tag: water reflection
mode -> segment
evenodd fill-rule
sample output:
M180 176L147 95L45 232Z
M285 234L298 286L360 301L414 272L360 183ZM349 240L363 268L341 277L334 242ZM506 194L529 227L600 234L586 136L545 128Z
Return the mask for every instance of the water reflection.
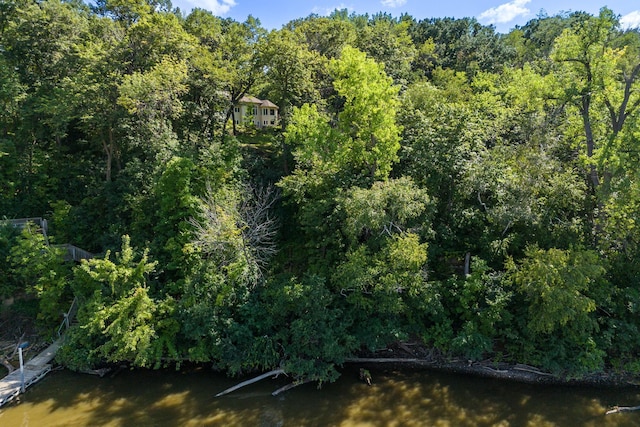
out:
M287 383L286 378L261 382L220 398L214 398L215 394L237 382L202 369L180 372L125 371L112 378L99 378L62 371L52 374L22 397L22 402L0 409L0 425L5 426L190 426L409 426L504 426L640 426L640 412L604 415L609 406L617 405L640 405L640 392L636 389L605 389L535 386L423 371L412 372L372 371L373 383L370 387L358 380L357 368L346 370L338 383L325 385L320 391L312 384L303 385L275 398L269 393Z

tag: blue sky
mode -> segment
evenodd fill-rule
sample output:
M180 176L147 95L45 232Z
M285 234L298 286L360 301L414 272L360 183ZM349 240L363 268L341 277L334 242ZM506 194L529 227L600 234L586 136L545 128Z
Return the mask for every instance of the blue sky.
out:
M384 12L397 16L406 12L418 20L435 17L476 17L482 24L494 24L499 32L507 32L517 25L523 25L529 20L536 17L542 9L550 16L563 11L585 11L596 15L602 6L606 6L622 17L622 22L627 26L636 27L640 26L640 0L417 0L172 0L172 4L187 13L196 7L207 9L219 16L232 18L238 21L244 21L249 14L260 19L262 26L268 29L278 29L291 20L308 16L313 13L325 15L336 9L347 9L358 14Z

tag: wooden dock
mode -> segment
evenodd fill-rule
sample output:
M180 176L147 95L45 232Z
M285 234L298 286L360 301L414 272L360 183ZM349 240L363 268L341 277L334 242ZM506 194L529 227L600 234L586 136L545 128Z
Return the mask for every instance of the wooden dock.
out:
M64 333L69 327L74 318L78 308L78 302L75 297L68 312L65 315L57 331L58 339L43 351L35 357L26 362L24 366L24 387L25 389L42 379L52 368L51 362L62 343L62 337ZM0 407L10 401L21 393L22 385L22 375L19 369L10 373L4 378L0 380ZM40 232L44 235L46 244L49 245L49 241L47 235L47 223L46 219L38 218L19 218L21 219L4 220L0 220L0 225L9 225L21 229L25 228L31 224L35 224ZM54 245L66 250L65 260L79 262L83 259L92 259L94 255L82 249L70 244Z
M28 361L24 366L24 375L25 389L42 379L52 368L51 362L62 342L62 338L60 338L35 357ZM21 393L21 374L19 368L8 375L0 381L0 407L7 403L16 397Z

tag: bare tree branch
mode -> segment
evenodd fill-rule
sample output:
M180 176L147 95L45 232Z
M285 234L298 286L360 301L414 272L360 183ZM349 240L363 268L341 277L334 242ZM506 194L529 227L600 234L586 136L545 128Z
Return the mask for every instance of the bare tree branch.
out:
M238 254L242 254L249 268L249 273L257 279L263 276L271 257L277 252L276 239L278 231L278 224L271 212L280 195L274 186L256 189L248 185L241 187L241 191L235 194L231 193L216 192L208 185L199 218L191 218L189 222L194 227L195 237L193 244L206 255L217 260L221 266L225 266L237 259Z

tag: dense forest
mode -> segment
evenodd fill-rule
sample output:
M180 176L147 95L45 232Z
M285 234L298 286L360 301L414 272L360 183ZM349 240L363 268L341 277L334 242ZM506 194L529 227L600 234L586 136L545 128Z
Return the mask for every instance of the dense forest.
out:
M19 230L6 223L0 229L0 297L17 301L6 309L35 316L43 334L52 333L75 297L80 304L76 320L67 333L58 361L75 370L112 362L152 368L205 362L233 374L280 368L299 380L334 381L345 359L404 342L418 343L443 357L524 363L571 378L604 370L640 373L640 332L640 31L621 28L615 11L603 8L598 16L579 12L536 18L504 35L471 19L351 14L341 9L328 16L309 15L269 32L251 15L243 22L220 18L198 8L188 13L173 8L168 0L99 0L90 5L78 0L13 0L0 2L0 219L43 217L50 221L47 238L34 226ZM280 108L277 126L262 128L235 120L234 107L245 95L269 100ZM98 255L80 263L68 262L58 243L70 243Z

